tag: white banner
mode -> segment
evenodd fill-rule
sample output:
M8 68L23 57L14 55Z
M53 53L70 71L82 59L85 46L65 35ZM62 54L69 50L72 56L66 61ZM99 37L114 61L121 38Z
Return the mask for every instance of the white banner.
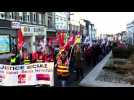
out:
M52 62L48 63L35 63L27 65L6 65L0 64L0 85L5 86L14 86L29 85L33 85L42 84L47 85L54 86L54 63Z

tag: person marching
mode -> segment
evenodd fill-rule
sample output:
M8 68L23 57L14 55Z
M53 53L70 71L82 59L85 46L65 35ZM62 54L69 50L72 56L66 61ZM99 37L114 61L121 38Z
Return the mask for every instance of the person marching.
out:
M18 65L22 62L21 61L20 55L17 51L16 54L12 56L11 56L10 60L10 64L13 65Z
M12 65L16 65L16 56L11 56L10 63Z
M39 53L41 54L38 54L38 57L36 61L38 63L42 63L43 61L43 53Z
M31 63L27 50L25 49L23 53L23 56L24 62L22 63L26 64L30 64Z
M66 50L65 52L63 48L60 52L60 53L57 58L56 70L58 79L61 80L63 88L65 86L66 82L66 81L68 78L70 74L69 67L69 63L67 57L67 55Z
M76 71L76 80L75 78L76 81L80 79L81 78L83 78L83 69L81 65L81 53L80 44L76 44L74 54L75 59L74 57L75 61L75 65Z

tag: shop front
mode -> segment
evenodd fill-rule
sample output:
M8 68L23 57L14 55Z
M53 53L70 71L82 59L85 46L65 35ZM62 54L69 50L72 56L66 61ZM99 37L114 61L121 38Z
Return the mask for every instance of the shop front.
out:
M17 49L17 29L12 27L12 22L7 20L1 20L0 18L0 63L7 64L8 63L7 60L8 59L15 53L16 53Z
M56 40L56 31L47 31L47 42L48 44L50 40L52 42L52 46L58 45L57 41Z
M24 43L23 48L29 53L31 53L37 50L37 45L40 40L40 38L43 38L45 41L46 35L46 28L43 26L32 25L28 25L24 24L26 25L21 25L22 32L24 36Z
M3 53L1 54L6 53L11 53L15 52L17 48L16 49L17 45L17 29L16 28L12 28L12 22L10 21L4 20L0 20L0 53Z

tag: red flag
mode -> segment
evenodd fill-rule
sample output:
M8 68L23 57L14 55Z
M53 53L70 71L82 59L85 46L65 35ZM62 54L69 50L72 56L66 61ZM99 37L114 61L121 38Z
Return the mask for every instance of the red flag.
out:
M18 47L17 45L18 49L21 49L23 46L24 41L24 37L21 31L21 29L19 29L17 33L18 35Z
M67 52L69 50L70 46L71 46L69 42L67 42L64 46L64 48Z
M50 38L48 44L50 46L52 46L52 38Z
M69 41L71 45L74 44L75 38L75 37L72 33L69 38L68 43Z
M55 39L59 42L57 43L60 43L61 35L59 31L57 34L57 38L56 36L57 39Z
M62 33L60 39L59 44L61 48L64 46L64 35L65 37L64 33Z
M74 34L71 34L68 40L64 46L64 49L67 50L71 47L70 46L74 44L75 38Z
M62 46L64 46L65 42L64 44L65 33L63 31L61 37Z

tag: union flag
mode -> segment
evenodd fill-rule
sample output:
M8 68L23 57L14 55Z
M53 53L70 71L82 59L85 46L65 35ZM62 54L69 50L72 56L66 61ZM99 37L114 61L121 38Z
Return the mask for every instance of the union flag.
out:
M21 49L23 47L24 41L24 37L20 28L17 32L18 36L18 47L17 45L18 49Z

